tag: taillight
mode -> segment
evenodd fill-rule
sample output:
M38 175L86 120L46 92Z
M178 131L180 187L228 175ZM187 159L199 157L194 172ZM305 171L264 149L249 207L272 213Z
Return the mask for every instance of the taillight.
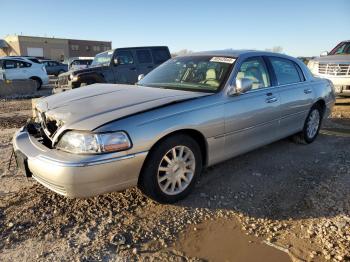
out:
M42 66L42 70L46 73L47 73L45 66Z

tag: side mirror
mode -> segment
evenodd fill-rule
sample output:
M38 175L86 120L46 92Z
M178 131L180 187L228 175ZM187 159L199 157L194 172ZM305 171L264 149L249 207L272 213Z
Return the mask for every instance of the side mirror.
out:
M138 81L142 80L143 79L145 75L144 74L140 74L139 76L138 74Z
M321 53L320 56L323 57L328 55L328 53L329 52L325 51Z
M236 79L235 85L230 87L229 92L228 90L228 95L231 96L241 94L246 92L252 89L253 83L251 79L246 78L242 78L240 79Z
M113 61L115 66L119 64L120 62L118 57L116 57L116 59L115 57Z

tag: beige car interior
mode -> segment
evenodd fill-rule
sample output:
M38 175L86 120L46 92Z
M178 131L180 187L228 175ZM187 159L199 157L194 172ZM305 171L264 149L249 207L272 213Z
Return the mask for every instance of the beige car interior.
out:
M237 75L236 79L248 78L248 79L252 80L253 83L252 90L265 87L269 87L269 80L267 72L264 66L257 60L249 60L251 61L244 62L241 66L240 70Z
M203 83L214 87L218 87L220 84L218 80L217 81L217 77L215 69L211 68L206 71L206 77L204 81L202 81Z

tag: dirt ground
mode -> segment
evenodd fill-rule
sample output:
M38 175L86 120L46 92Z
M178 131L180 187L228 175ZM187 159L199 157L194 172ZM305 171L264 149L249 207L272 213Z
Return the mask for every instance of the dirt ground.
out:
M161 205L146 198L136 188L87 199L68 199L53 193L16 170L14 162L8 167L11 151L11 139L16 129L23 125L31 112L31 100L0 100L0 261L206 261L350 261L350 99L339 99L330 119L325 121L318 140L309 145L298 145L286 139L209 168L204 172L193 193L186 199L174 205Z

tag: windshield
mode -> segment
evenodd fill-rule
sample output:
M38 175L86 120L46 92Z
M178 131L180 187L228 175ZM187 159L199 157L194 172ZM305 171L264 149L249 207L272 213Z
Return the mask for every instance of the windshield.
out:
M92 61L91 66L109 66L110 64L111 58L113 54L113 51L107 51L109 52L104 52L96 55L94 58L93 63Z
M330 53L330 55L349 55L350 53L350 42L343 42L341 43L333 49Z
M169 60L146 75L142 80L138 82L139 85L162 88L166 88L193 91L210 92L216 92L220 90L227 78L235 59L231 57L196 56L186 56L184 57L180 57Z

